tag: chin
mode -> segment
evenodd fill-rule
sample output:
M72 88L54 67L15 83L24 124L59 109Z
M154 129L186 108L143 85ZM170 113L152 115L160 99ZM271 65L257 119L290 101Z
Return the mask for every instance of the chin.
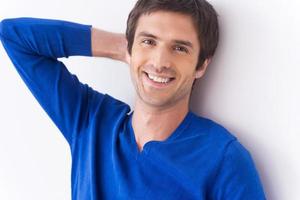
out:
M146 95L145 94L142 98L140 95L140 99L143 103L152 107L159 108L166 108L171 106L175 104L175 102L173 102L172 98L161 97L157 97Z

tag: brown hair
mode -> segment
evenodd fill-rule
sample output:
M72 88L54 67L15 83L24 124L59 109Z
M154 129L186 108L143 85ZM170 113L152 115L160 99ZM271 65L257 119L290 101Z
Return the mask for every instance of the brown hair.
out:
M126 37L128 42L128 46L127 46L129 54L131 55L132 46L134 41L135 32L137 27L138 20L141 15L153 13L153 12L162 10L167 11L177 12L183 14L190 15L192 18L196 29L198 33L198 37L200 42L200 53L198 59L197 69L202 66L203 62L208 58L213 56L217 47L219 38L219 31L217 14L214 8L205 0L138 0L128 16L127 22Z

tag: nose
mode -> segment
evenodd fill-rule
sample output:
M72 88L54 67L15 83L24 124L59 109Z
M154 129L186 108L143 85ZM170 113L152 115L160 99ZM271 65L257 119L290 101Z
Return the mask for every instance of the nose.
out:
M154 51L152 55L152 64L154 67L156 71L156 72L160 73L165 69L167 69L171 67L172 63L172 57L171 53L166 47L160 46L162 47L157 47Z

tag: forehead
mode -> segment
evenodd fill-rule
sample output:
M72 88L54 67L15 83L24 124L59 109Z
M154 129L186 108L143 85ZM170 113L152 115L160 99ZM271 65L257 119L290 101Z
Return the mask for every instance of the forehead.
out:
M152 13L143 15L139 18L135 34L137 36L141 32L148 32L161 38L167 40L171 40L175 39L180 40L187 40L193 43L198 43L198 35L191 16L179 13L167 11L157 11Z

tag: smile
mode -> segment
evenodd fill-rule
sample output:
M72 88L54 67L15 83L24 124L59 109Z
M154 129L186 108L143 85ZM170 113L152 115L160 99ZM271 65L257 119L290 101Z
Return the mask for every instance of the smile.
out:
M175 77L171 77L167 75L159 75L152 73L148 73L144 71L143 70L143 75L144 85L145 85L153 89L157 89L161 90L162 89L166 89L174 85L175 81Z
M159 76L145 72L145 73L149 79L157 83L161 83L166 84L170 82L176 78L169 77L165 77Z
M171 79L169 78L165 78L156 76L149 74L148 73L148 77L152 80L156 82L165 83L169 82Z

